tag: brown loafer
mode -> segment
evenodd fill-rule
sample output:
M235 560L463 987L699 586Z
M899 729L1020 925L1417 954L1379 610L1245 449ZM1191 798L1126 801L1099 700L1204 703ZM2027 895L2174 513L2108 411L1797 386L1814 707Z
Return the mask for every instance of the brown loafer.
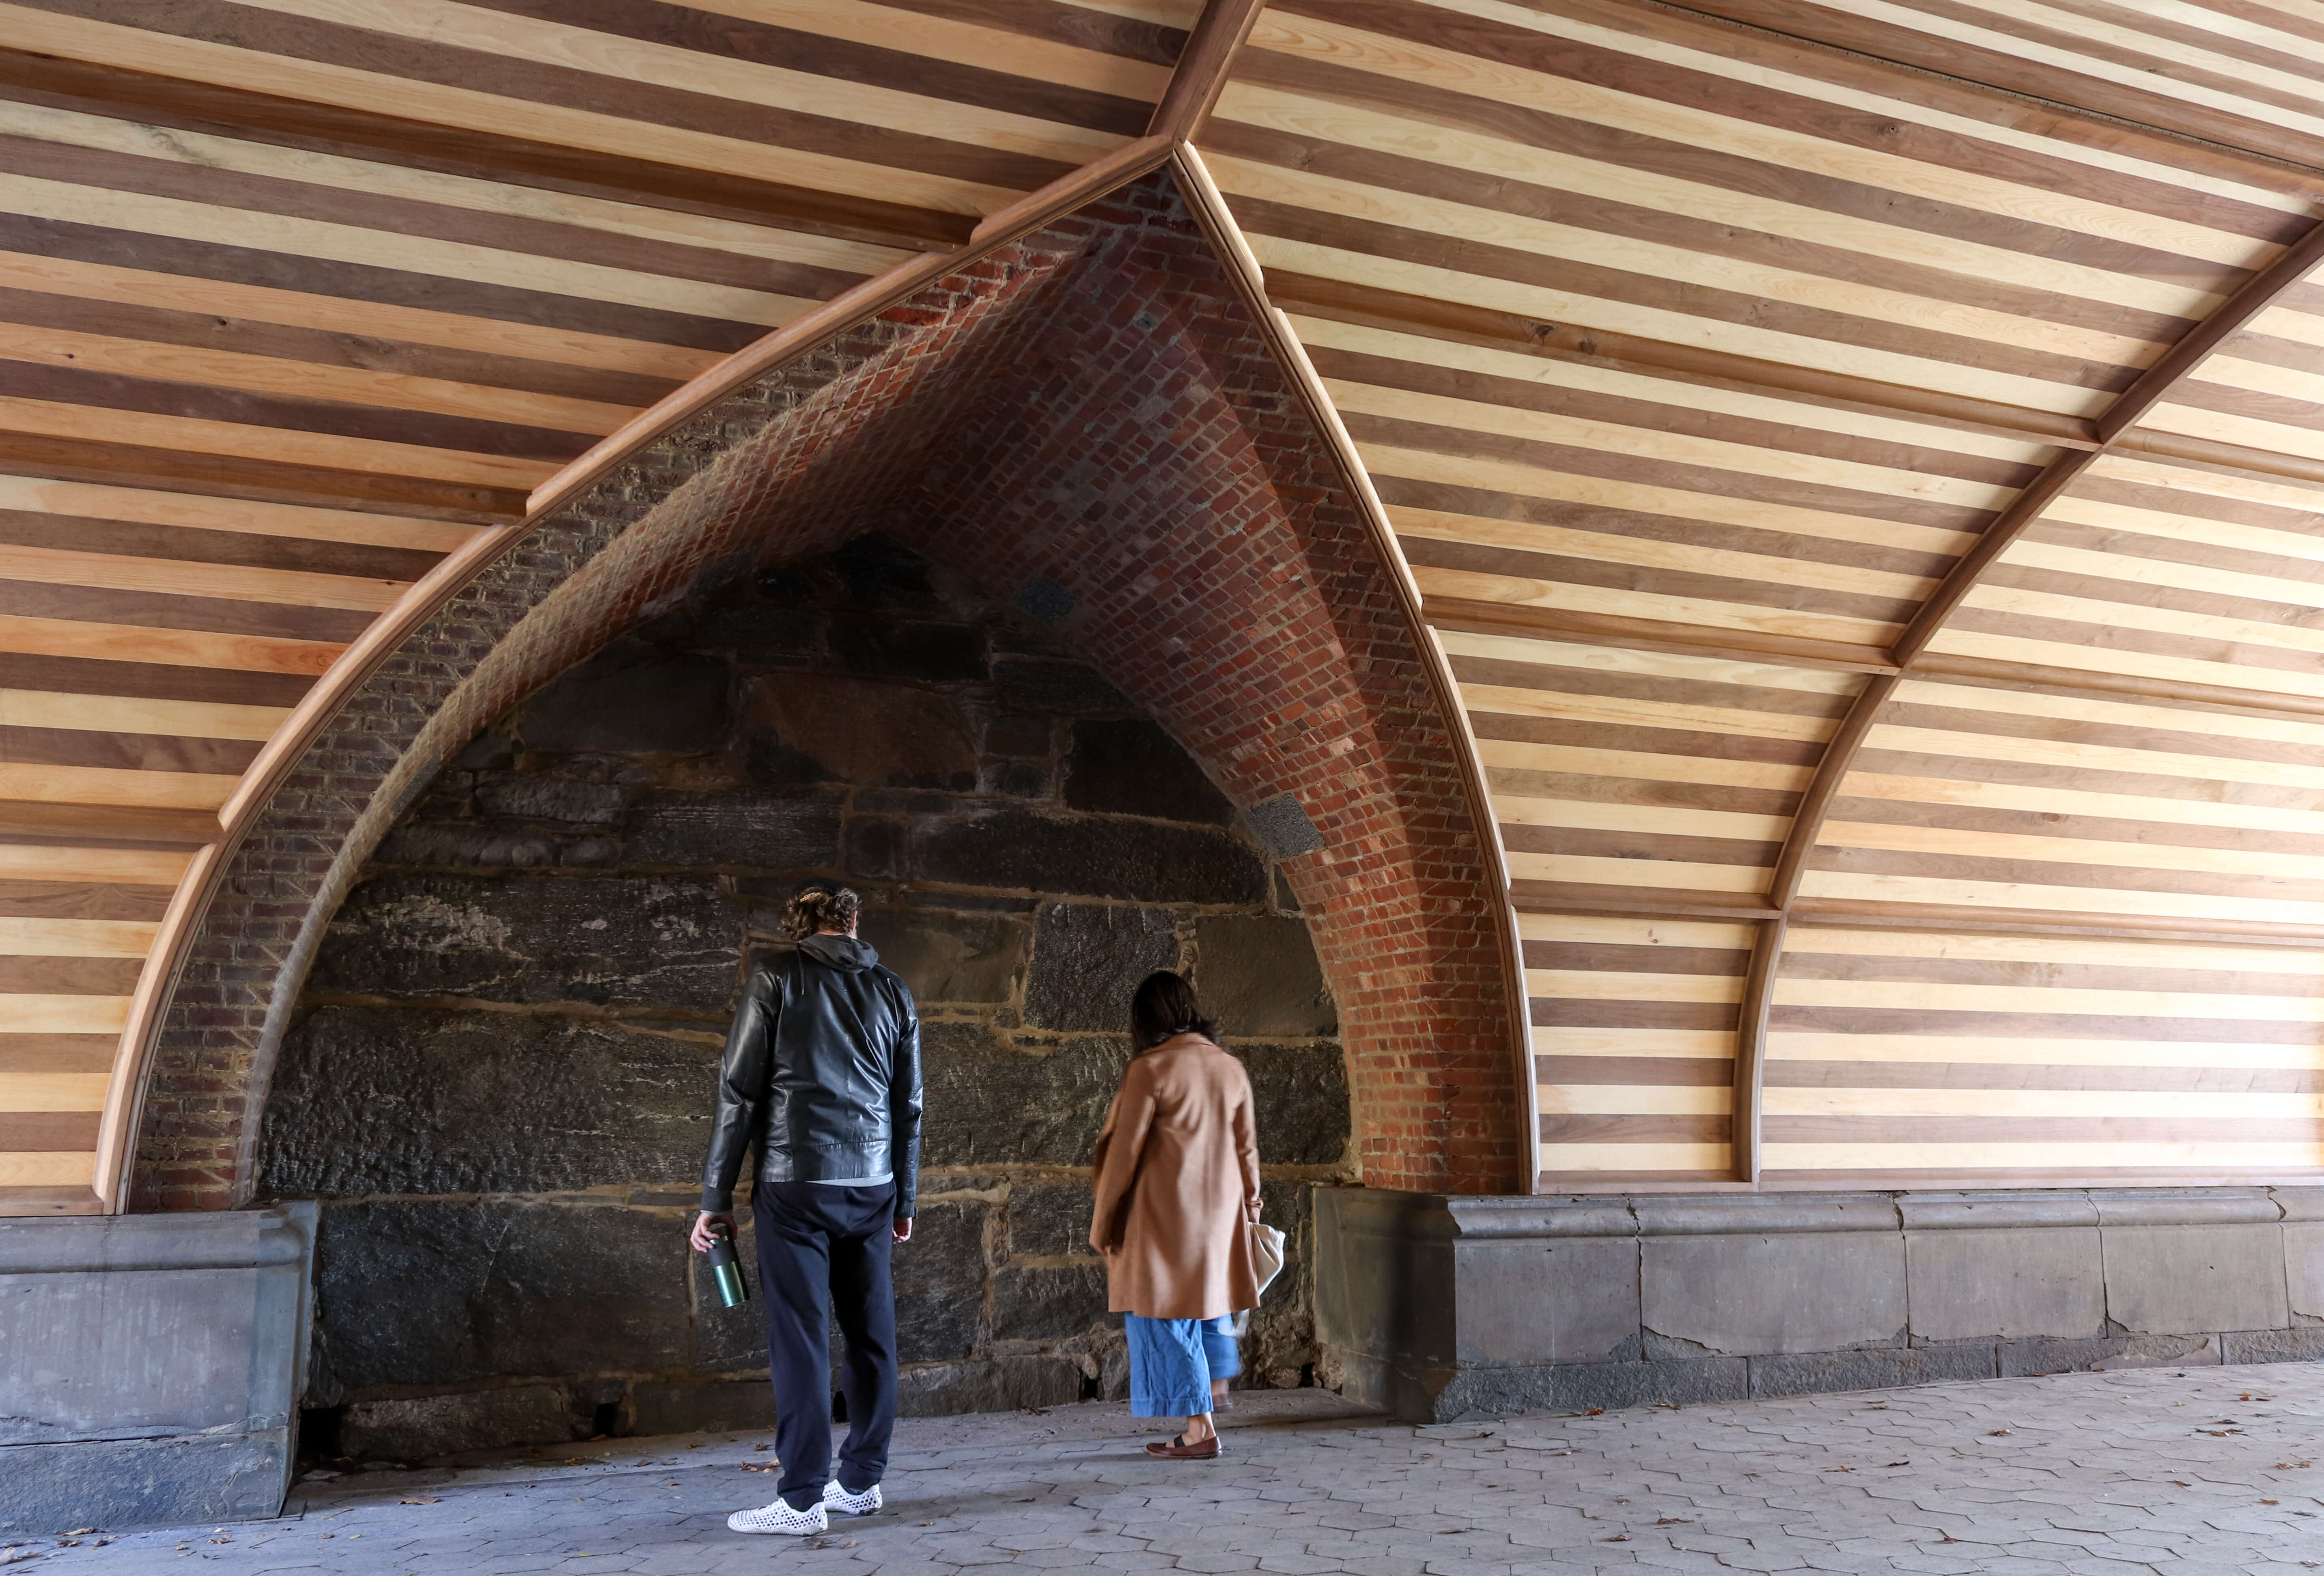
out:
M1175 1437L1169 1441L1148 1442L1144 1448L1148 1456L1167 1459L1207 1460L1216 1458L1220 1453L1220 1440L1214 1435L1190 1445L1182 1442L1182 1438Z

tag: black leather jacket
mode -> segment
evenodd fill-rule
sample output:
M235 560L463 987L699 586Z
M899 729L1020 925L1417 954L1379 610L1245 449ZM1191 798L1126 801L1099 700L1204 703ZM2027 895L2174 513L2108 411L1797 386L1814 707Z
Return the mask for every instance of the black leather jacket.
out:
M915 1207L922 1108L919 1028L913 997L899 977L878 964L874 950L852 937L821 935L807 937L794 953L774 954L752 971L724 1053L702 1197L705 1212L728 1212L748 1145L758 1143L758 1183L828 1180L893 1173L897 1218L910 1218Z

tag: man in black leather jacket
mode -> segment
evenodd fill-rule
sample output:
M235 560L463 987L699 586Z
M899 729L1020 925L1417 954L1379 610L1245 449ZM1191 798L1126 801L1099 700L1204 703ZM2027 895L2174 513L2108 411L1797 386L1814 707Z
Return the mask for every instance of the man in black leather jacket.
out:
M878 1510L896 1409L897 1371L890 1249L911 1236L923 1109L918 1025L911 992L854 934L859 898L846 888L817 883L791 900L785 919L797 950L773 955L752 970L724 1049L694 1247L707 1251L715 1228L733 1229L732 1196L749 1145L760 1152L752 1198L762 1293L768 1310L780 1472L774 1503L729 1517L733 1531L804 1535L825 1529L829 1511L864 1516ZM835 1313L846 1342L843 1387L851 1427L833 1479L828 1330Z

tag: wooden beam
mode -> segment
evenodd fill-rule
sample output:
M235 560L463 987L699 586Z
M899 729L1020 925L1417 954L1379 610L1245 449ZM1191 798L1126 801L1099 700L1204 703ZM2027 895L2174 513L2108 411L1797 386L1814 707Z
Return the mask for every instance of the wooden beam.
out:
M1172 154L1172 171L1187 202L1324 447L1373 539L1375 549L1458 752L1463 790L1485 873L1495 890L1492 917L1500 943L1505 1004L1516 1067L1515 1120L1519 1121L1526 1176L1537 1167L1539 1116L1531 1042L1531 1018L1515 908L1510 901L1508 867L1480 760L1460 689L1441 646L1433 638L1416 583L1357 447L1287 318L1268 301L1263 272L1206 166L1191 144L1181 144Z
M1839 928L1888 928L2027 935L2082 935L2107 938L2254 945L2278 945L2311 948L2324 943L2324 926L2200 918L2180 919L2145 916L2125 917L2072 910L2039 910L1896 901L1810 898L1793 903L1788 916L1796 922Z
M1894 672L1873 677L1857 696L1824 751L1799 803L1775 865L1769 889L1769 901L1779 908L1788 908L1795 897L1808 855L1815 844L1833 798L1877 715L1900 680Z
M1911 676L1949 678L1983 687L2053 693L2061 690L2113 696L2133 701L2148 700L2258 716L2290 718L2305 722L2324 721L2324 697L2151 677L2138 675L2106 673L1951 654L1928 653L1914 661Z
M1744 984L1738 1020L1733 1076L1734 1097L1730 1142L1737 1181L1756 1184L1761 1178L1761 1134L1766 1050L1775 983L1778 976L1788 923L1786 917L1779 915L1761 923Z
M1602 614L1467 598L1431 596L1425 603L1427 619L1436 626L1471 632L1556 640L1826 670L1886 674L1896 672L1884 649L1737 630L1726 630L1612 614Z
M1262 8L1262 0L1208 0L1181 53L1168 86L1149 123L1147 135L1190 145L1202 130L1226 84L1235 59Z

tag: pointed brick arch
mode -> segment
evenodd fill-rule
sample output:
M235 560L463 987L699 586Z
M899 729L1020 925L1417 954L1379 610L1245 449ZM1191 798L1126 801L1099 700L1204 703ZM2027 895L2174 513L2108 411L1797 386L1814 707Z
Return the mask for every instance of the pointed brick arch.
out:
M1473 1192L1517 1190L1527 1165L1493 862L1470 816L1462 754L1378 546L1204 239L1164 177L1154 177L927 285L899 305L752 381L572 497L406 641L348 703L272 797L202 922L158 1047L137 1157L139 1208L227 1207L248 1194L257 1121L283 1021L328 917L392 817L444 758L520 696L701 581L753 562L811 554L873 526L892 531L994 589L1054 585L1060 634L1185 742L1244 806L1292 795L1322 836L1291 870L1342 1011L1364 1175L1375 1184Z

